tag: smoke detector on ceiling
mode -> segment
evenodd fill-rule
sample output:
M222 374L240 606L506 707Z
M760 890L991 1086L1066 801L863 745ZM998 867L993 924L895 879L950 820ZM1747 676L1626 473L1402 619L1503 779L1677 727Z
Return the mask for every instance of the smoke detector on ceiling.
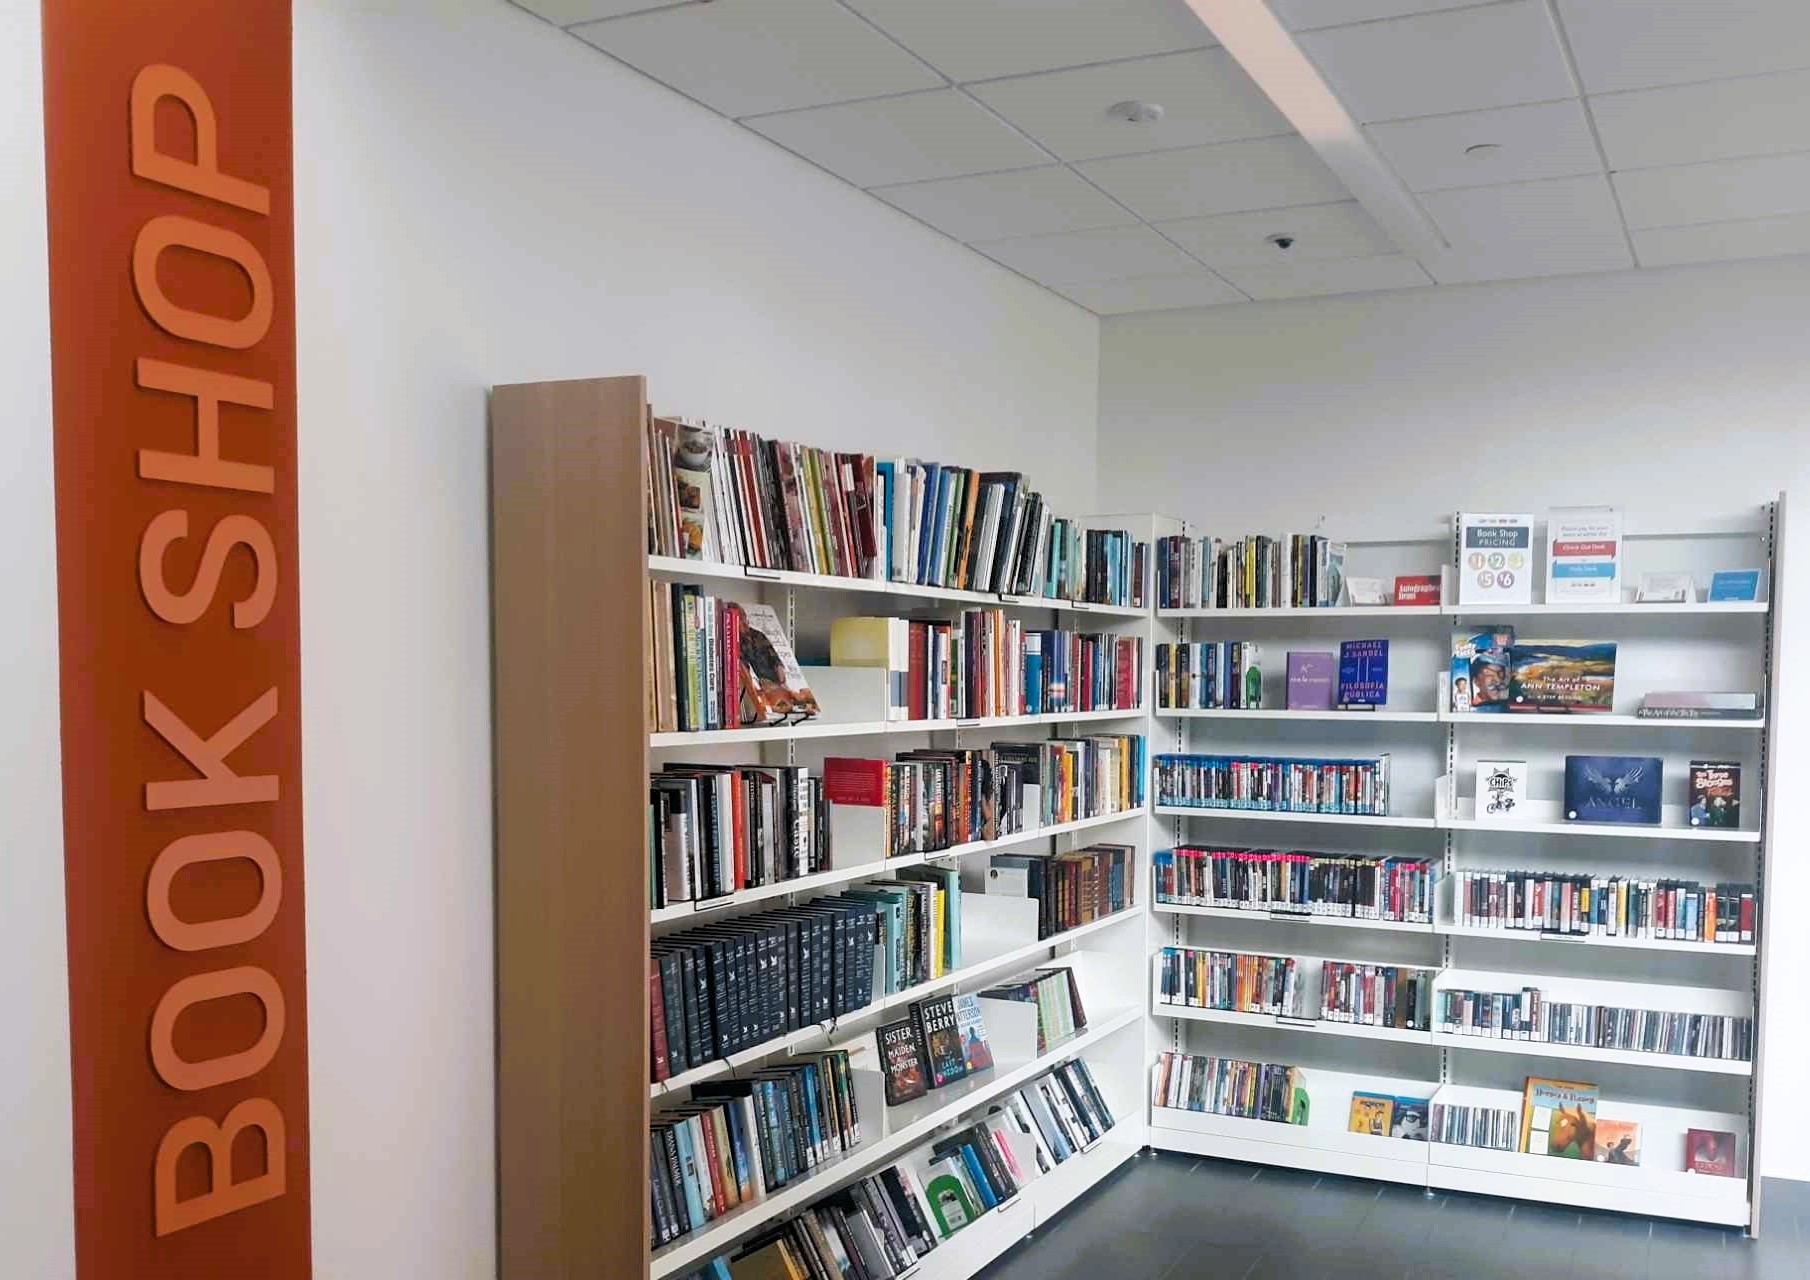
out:
M1162 105L1134 100L1126 100L1112 105L1107 110L1107 117L1133 124L1153 123L1162 119L1166 111Z

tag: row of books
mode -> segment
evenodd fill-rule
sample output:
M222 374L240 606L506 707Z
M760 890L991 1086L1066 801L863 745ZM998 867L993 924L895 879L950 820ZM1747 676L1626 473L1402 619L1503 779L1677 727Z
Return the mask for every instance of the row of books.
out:
M1351 1097L1347 1128L1349 1132L1423 1142L1428 1140L1430 1100L1426 1098L1385 1094L1368 1091L1354 1091Z
M1643 1165L1642 1125L1636 1121L1599 1116L1600 1090L1596 1084L1528 1076L1524 1082L1517 1140L1510 1148L1525 1154L1633 1167ZM1681 1169L1698 1175L1740 1177L1737 1137L1733 1132L1692 1128L1663 1145L1670 1146Z
M1262 709L1261 645L1250 641L1159 643L1155 648L1155 675L1158 706L1163 709Z
M1160 1056L1153 1077L1154 1106L1281 1123L1306 1124L1310 1113L1305 1073L1299 1067L1165 1051Z
M1154 758L1158 804L1188 807L1383 816L1389 814L1389 754L1367 759L1240 758L1191 754L1164 754Z
M963 960L962 931L962 887L958 867L923 866L900 869L894 877L850 886L840 897L871 904L875 914L875 949L876 995L895 994L936 979L961 967Z
M875 981L875 904L870 898L852 893L818 900L794 908L758 913L663 937L653 942L649 978L649 1003L652 1028L651 1079L655 1082L766 1042L784 1034L864 1008L872 1001Z
M1122 530L1086 528L1075 519L1059 517L1018 472L979 472L932 462L826 450L742 432L653 417L647 428L648 548L650 554L797 572L1143 607L1149 546Z
M893 1280L911 1270L949 1239L1024 1192L1029 1185L1098 1142L1117 1123L1086 1062L1074 1058L994 1103L986 1114L908 1155L905 1159L815 1203L794 1218L774 1225L686 1280Z
M744 605L714 596L693 585L651 580L648 585L649 671L646 683L649 722L655 732L695 732L776 723L814 716L819 709L796 662L790 642L776 612L768 605Z
M1435 1102L1432 1106L1430 1120L1430 1141L1444 1144L1469 1146L1504 1151L1515 1151L1519 1127L1518 1110Z
M1228 541L1216 538L1176 536L1159 538L1156 545L1157 600L1163 608L1200 608L1333 607L1342 603L1345 545L1320 535L1291 534L1276 538L1258 534Z
M1429 923L1433 917L1439 863L1426 858L1297 852L1263 849L1180 846L1151 855L1157 901L1171 904L1409 923Z
M1162 1004L1309 1019L1406 1030L1429 1030L1435 973L1432 969L1326 960L1317 963L1280 956L1165 947L1159 957L1159 999Z
M1465 927L1536 931L1569 936L1617 937L1731 944L1753 943L1757 908L1754 884L1556 874L1546 872L1467 869L1455 873L1454 901L1459 923Z
M1038 1031L1037 1051L1041 1053L1086 1029L1086 1016L1073 970L1065 966L1036 971L1020 979L976 993L936 996L913 1003L907 1016L876 1028L875 1035L883 1073L887 1106L898 1106L995 1066L982 1001L1032 1002L1036 1007Z
M669 1243L740 1207L791 1183L861 1143L861 1123L847 1051L834 1051L767 1069L745 1078L695 1086L690 1104L657 1114L650 1122L650 1192L656 1246Z
M1135 904L1135 847L1127 844L1097 843L1080 849L1052 854L993 854L984 872L972 871L987 894L1032 898L1038 902L1038 939L1044 939L1124 910Z
M648 820L650 905L659 908L686 901L706 900L823 871L831 865L831 833L824 780L803 766L738 764L734 765L671 765L650 775Z
M1137 636L1031 627L1002 609L964 610L950 621L852 615L831 622L831 668L871 668L885 671L887 719L918 720L1110 710L1139 711L1143 706L1143 639Z
M1527 987L1517 992L1497 993L1449 989L1438 992L1438 1029L1465 1035L1727 1060L1752 1061L1753 1019L1728 1015L1660 1011L1548 1000L1538 988Z

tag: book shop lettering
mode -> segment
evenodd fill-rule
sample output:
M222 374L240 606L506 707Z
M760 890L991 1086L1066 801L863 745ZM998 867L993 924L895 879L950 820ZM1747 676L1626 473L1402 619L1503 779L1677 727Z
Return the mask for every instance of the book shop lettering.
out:
M277 687L270 683L221 725L202 721L172 691L142 690L142 721L176 757L170 768L144 780L144 807L151 813L196 810L191 829L167 843L150 870L145 901L150 927L165 946L194 956L193 974L172 984L151 1013L151 1062L158 1077L173 1089L190 1092L250 1081L270 1064L282 1046L288 1013L282 984L266 968L213 958L220 951L264 935L284 905L283 851L246 826L245 807L274 804L285 782L278 774L241 772L234 755L282 714ZM193 451L139 449L135 464L141 480L249 495L244 507L200 529L176 489L170 505L146 524L139 550L137 584L151 610L166 623L185 628L215 617L229 556L244 547L255 570L250 589L230 603L230 626L240 632L256 629L272 612L280 569L275 543L259 513L259 500L276 489L275 468L239 460L247 453L267 454L262 442L244 449L222 434L227 423L253 442L267 432L276 390L271 383L208 367L140 357L135 382L146 397L181 396L193 401ZM256 348L269 334L276 303L271 273L258 246L183 198L141 226L132 254L131 282L147 317L165 334L230 353ZM202 1110L170 1127L156 1152L154 1176L156 1234L172 1234L285 1194L285 1115L251 1083L222 1117ZM221 170L215 144L223 126L203 85L180 68L158 64L141 70L133 86L130 107L131 168L136 176L220 208L269 215L269 190ZM243 996L252 996L262 1009L263 1029L248 1048L196 1062L177 1049L177 1019L196 1006ZM261 885L254 904L234 915L197 921L177 913L177 884L195 868L239 860L255 866ZM185 304L163 264L181 250L238 269L250 298L237 316ZM194 121L194 159L161 148L156 117L172 101ZM177 1165L193 1147L205 1150L212 1174L205 1194L178 1196ZM267 1156L263 1174L235 1177L232 1147L246 1131L257 1131ZM174 581L165 554L194 536L206 539L199 568L188 583Z

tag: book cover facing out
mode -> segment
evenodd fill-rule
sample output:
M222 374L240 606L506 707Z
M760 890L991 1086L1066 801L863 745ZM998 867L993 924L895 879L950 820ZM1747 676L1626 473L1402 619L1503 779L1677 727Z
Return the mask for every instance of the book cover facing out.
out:
M1714 1176L1731 1177L1737 1176L1737 1141L1733 1132L1690 1128L1686 1135L1686 1167L1689 1172Z
M1662 759L1655 757L1567 755L1566 759L1564 795L1566 820L1584 822L1656 825L1661 821Z
M1288 652L1287 657L1287 678L1286 705L1288 710L1330 710L1334 704L1334 684L1335 670L1334 655L1326 652Z
M1640 1164L1641 1124L1631 1121L1598 1119L1596 1129L1595 1156L1597 1162L1637 1168Z
M956 1018L966 1071L973 1073L991 1068L995 1063L987 1037L987 1031L978 997L970 992L954 996Z
M1341 706L1359 706L1380 707L1386 703L1388 683L1388 642L1385 638L1341 642L1339 665L1338 701Z
M925 1055L930 1087L939 1088L965 1077L967 1073L953 999L946 996L923 1001L916 1008Z
M1459 633L1454 636L1450 674L1450 709L1457 712L1501 713L1507 710L1509 693L1510 660L1516 634L1512 626L1500 625L1471 634Z
M916 1026L910 1018L878 1027L877 1036L885 1076L884 1083L887 1106L895 1106L924 1095L927 1091L926 1074Z
M1740 822L1741 766L1739 762L1692 760L1690 764L1688 794L1689 822L1692 827L1739 828Z
M1521 820L1526 809L1528 769L1527 761L1518 760L1480 760L1476 763L1476 818L1482 822L1512 823Z
M1460 543L1458 572L1459 604L1531 604L1533 519L1531 515L1461 514L1459 518Z
M1523 1089L1521 1149L1524 1153L1594 1161L1595 1114L1600 1091L1595 1084L1528 1076Z
M1508 709L1515 713L1611 713L1613 704L1617 644L1610 642L1560 641L1517 641L1511 648Z

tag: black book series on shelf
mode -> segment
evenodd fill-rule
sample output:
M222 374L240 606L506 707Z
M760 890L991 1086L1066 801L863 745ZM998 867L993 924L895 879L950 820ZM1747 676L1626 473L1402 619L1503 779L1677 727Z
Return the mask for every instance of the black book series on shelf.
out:
M1438 1029L1464 1035L1724 1060L1752 1061L1753 1019L1728 1015L1660 1011L1550 1000L1532 986L1516 992L1484 992L1450 989L1437 993Z
M1407 923L1432 922L1439 863L1428 858L1284 851L1275 849L1181 846L1151 855L1156 899L1169 904Z

